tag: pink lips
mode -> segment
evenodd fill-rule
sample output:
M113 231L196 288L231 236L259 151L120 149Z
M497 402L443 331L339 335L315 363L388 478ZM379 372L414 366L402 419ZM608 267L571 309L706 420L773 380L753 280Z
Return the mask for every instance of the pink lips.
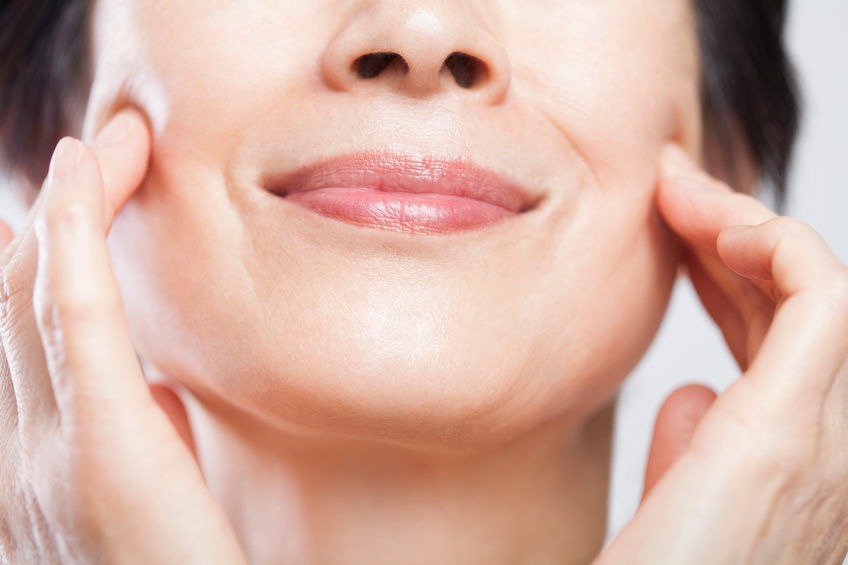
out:
M462 160L423 159L388 153L366 153L339 157L300 169L271 183L272 190L291 202L328 217L359 225L417 234L433 234L448 233L477 228L513 217L533 206L533 199L521 187L497 174Z

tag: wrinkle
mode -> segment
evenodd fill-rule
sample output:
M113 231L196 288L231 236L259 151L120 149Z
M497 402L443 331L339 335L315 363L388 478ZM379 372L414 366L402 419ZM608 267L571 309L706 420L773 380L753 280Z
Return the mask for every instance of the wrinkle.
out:
M585 152L569 133L565 127L561 124L551 115L547 112L541 109L537 109L538 114L542 116L560 135L570 148L578 155L594 184L599 188L603 189L603 185L596 170L588 156Z

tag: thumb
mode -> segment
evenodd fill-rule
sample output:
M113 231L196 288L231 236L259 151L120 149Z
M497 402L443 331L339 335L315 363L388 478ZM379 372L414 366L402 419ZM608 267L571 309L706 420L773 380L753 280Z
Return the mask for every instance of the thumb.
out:
M672 392L664 402L657 415L646 470L643 494L643 500L647 497L655 485L671 467L688 449L696 428L716 398L716 393L709 388L701 385L687 385Z

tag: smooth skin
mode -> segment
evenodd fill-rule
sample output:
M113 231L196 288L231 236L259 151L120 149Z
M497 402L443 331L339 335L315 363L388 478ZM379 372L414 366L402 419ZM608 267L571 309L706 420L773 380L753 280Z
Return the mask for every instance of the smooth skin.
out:
M149 142L144 121L132 112L123 112L108 126L92 148L67 137L58 144L44 188L25 229L9 244L9 231L4 227L2 338L2 546L4 562L82 562L237 563L245 560L236 536L205 484L176 412L161 407L145 381L131 343L104 239L114 215L138 186L145 171ZM848 397L848 272L809 225L774 214L750 196L739 194L703 173L679 148L669 146L664 152L656 201L667 223L685 243L688 271L703 302L723 333L745 374L714 401L702 389L690 388L675 392L660 412L648 467L647 494L636 516L599 557L597 563L838 563L848 543L848 457L845 450Z

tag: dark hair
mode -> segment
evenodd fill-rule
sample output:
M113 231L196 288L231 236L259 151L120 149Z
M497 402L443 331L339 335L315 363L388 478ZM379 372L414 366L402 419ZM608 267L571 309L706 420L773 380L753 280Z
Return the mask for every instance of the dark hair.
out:
M799 121L799 103L793 72L783 47L783 31L786 13L786 0L693 0L702 62L701 92L706 138L719 149L724 168L733 180L735 175L734 156L739 148L733 140L741 141L759 168L761 177L775 186L778 205L784 201L788 168ZM43 179L53 146L61 136L74 130L90 79L88 65L88 16L91 0L8 0L0 10L0 162L24 173L36 185Z
M62 136L76 131L90 81L88 69L88 16L91 0L6 0L0 10L0 164L9 170L22 173L37 187L45 175L53 147Z
M718 147L720 156L732 182L738 174L733 158L737 150L734 132L739 132L747 150L759 168L760 176L774 187L777 207L782 208L785 202L788 170L800 120L800 99L794 71L784 48L783 38L788 0L695 0L697 28L702 58L701 95L706 138Z

